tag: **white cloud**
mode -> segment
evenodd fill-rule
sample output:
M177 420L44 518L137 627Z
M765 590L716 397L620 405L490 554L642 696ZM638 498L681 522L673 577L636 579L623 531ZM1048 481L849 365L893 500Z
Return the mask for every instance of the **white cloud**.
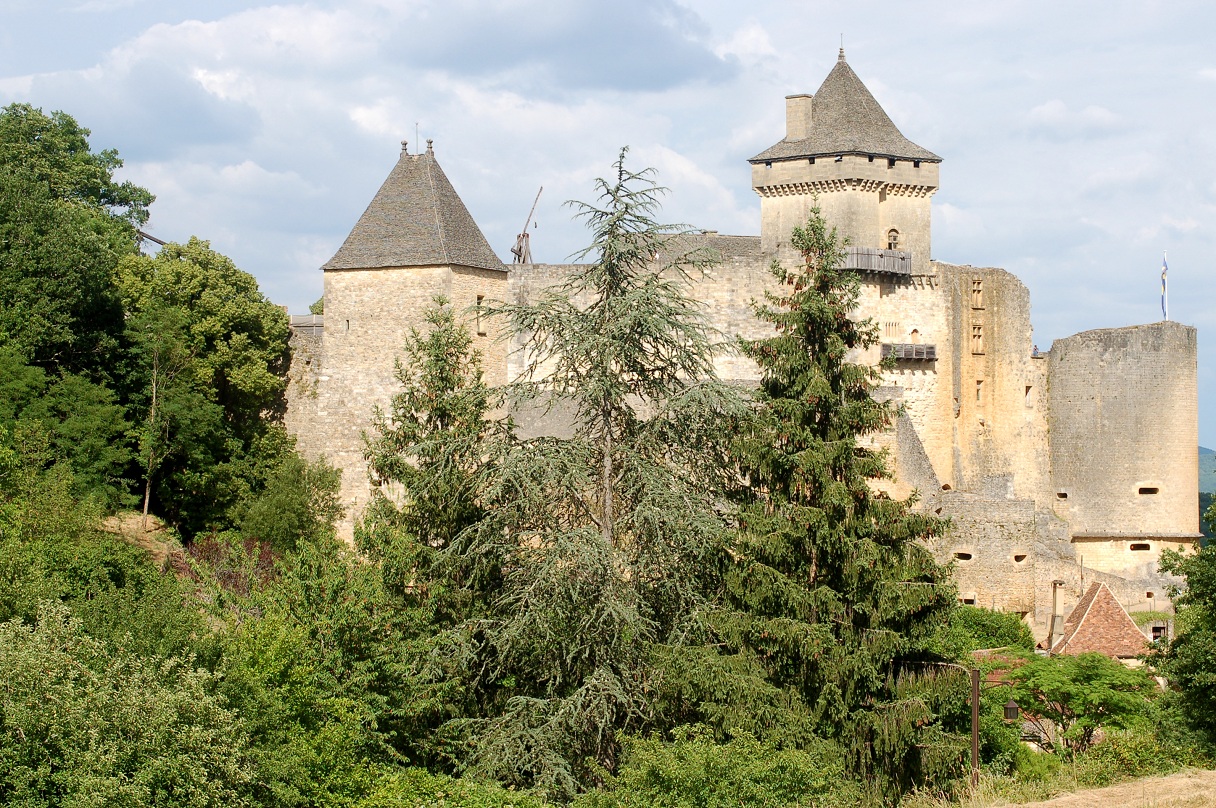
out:
M1031 109L1026 116L1026 120L1032 130L1070 137L1083 136L1091 136L1113 131L1121 126L1121 119L1114 113L1100 105L1089 105L1079 110L1070 109L1061 99L1053 99Z

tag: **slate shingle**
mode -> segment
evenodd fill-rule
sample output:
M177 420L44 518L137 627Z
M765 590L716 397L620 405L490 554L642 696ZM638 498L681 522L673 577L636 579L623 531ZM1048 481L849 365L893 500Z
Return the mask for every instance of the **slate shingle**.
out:
M445 265L455 264L470 267L503 270L503 266L434 157L430 145L424 154L408 154L403 150L397 163L336 254L322 267L326 270Z
M775 160L850 154L861 154L892 158L941 162L941 158L904 137L846 61L842 51L836 64L813 97L811 103L811 122L809 138L796 140L785 139L750 159L752 163Z

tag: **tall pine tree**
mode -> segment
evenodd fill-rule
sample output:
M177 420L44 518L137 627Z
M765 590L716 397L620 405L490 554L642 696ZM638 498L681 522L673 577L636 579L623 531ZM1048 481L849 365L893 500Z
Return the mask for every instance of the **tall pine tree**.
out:
M598 180L599 203L575 205L592 232L592 243L580 257L589 259L563 282L526 303L498 305L493 311L525 339L526 374L510 391L519 406L536 406L573 414L570 434L508 441L491 448L478 491L484 515L457 551L482 559L495 558L503 576L490 614L468 623L464 655L467 679L478 707L471 719L448 726L464 744L463 762L472 770L505 782L539 785L557 799L569 798L617 763L620 731L645 730L659 723L652 697L659 684L659 660L668 650L701 642L696 620L724 565L723 520L716 510L725 464L714 454L719 412L740 406L734 393L713 380L713 336L686 286L713 258L686 230L654 221L661 192L648 171L629 171L622 152L609 179Z
M953 586L921 542L940 533L945 523L875 491L870 482L886 476L883 454L859 444L858 437L884 429L895 412L872 397L880 372L875 367L849 362L849 354L878 342L872 322L852 319L859 297L860 275L843 267L844 244L815 208L805 226L793 230L792 243L802 256L796 267L771 266L781 288L755 308L758 318L775 326L774 337L741 341L742 352L757 363L762 376L753 419L745 425L736 444L740 478L736 562L728 576L726 606L720 628L728 642L760 662L774 684L801 698L816 732L839 739L878 798L887 801L916 782L949 773L958 760L958 742L942 735L935 721L932 700L935 679L921 662L931 659L922 649L955 601Z

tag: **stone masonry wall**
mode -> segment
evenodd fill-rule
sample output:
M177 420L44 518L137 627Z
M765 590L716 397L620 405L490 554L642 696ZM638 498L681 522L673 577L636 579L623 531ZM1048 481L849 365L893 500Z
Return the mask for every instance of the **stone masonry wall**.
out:
M1069 521L1073 533L1101 537L1146 535L1188 537L1198 533L1198 498L1196 329L1171 322L1085 332L1053 343L1049 363L1052 482L1057 512Z

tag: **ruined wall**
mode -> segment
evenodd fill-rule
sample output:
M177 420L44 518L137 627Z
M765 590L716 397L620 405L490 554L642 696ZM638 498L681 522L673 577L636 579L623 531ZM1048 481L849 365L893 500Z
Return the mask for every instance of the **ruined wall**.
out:
M951 519L947 535L930 545L940 563L953 563L960 599L985 608L1018 613L1029 620L1033 617L1036 600L1036 547L1038 532L1034 503L1028 500L987 498L952 490L940 496L941 516Z
M1102 538L1146 536L1188 538L1198 534L1198 501L1196 329L1170 321L1147 325L1090 331L1054 342L1049 359L1049 375L1052 482L1056 511L1070 523L1074 535Z
M952 443L954 454L953 487L997 498L1015 498L1040 501L1047 471L1047 431L1042 406L1040 361L1032 357L1029 291L1015 276L1001 269L960 266L936 262L949 324L951 368Z

